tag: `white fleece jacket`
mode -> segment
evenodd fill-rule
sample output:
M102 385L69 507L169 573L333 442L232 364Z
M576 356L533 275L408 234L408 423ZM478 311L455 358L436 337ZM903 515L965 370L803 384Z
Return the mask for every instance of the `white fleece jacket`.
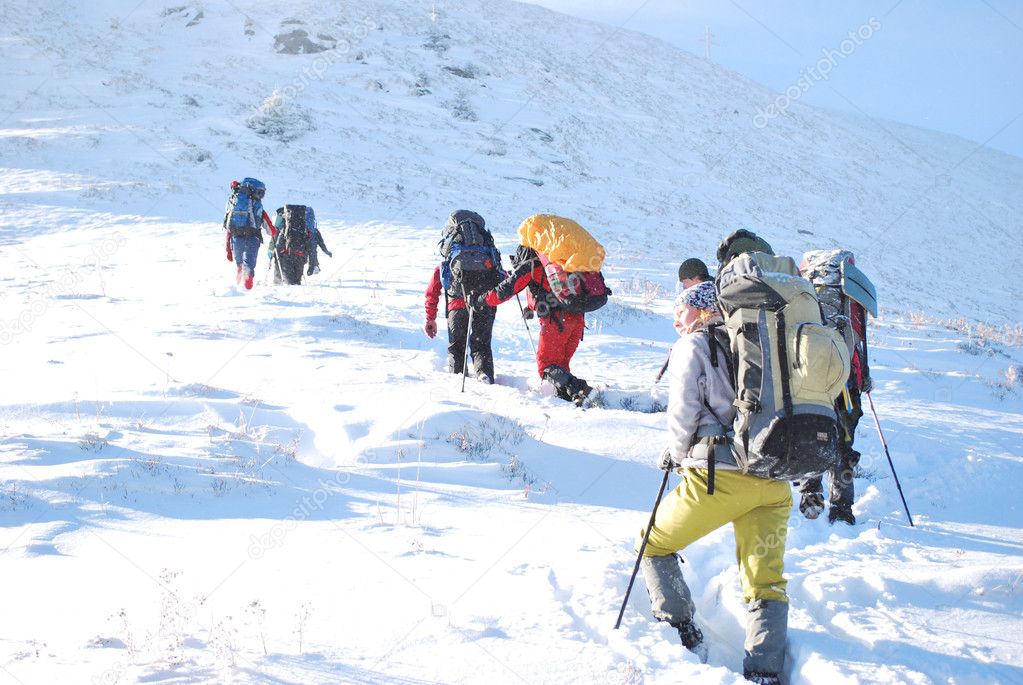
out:
M669 449L676 462L685 467L700 468L707 466L707 460L688 457L699 427L720 425L718 418L727 423L726 429L730 429L735 413L733 404L735 393L731 386L725 355L731 353L718 347L718 368L712 366L710 354L710 337L705 329L681 335L671 351L668 369L669 381L669 394L667 416L669 432ZM720 456L716 463L724 468L737 468L733 460L722 461ZM704 405L705 400L713 410L718 419Z

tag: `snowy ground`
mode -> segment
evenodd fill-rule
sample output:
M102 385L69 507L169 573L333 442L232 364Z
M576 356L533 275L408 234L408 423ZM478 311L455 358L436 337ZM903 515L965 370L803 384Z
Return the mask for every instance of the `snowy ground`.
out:
M611 629L633 563L632 538L645 520L661 475L651 464L664 438L664 413L644 413L665 398L651 382L672 337L666 297L650 298L619 280L615 302L595 315L576 361L578 373L609 385L609 407L580 411L536 388L529 344L512 302L501 308L495 335L499 385L466 385L442 371L443 347L420 334L420 294L428 272L396 263L400 252L430 253L433 235L410 227L324 225L338 247L326 271L303 287L234 288L232 268L219 253L201 249L219 233L209 224L132 226L132 218L66 215L55 219L72 230L36 235L5 251L14 277L4 278L3 321L24 317L5 354L0 514L7 599L0 649L3 682L447 683L472 682L739 682L742 615L730 530L721 530L687 551L685 567L714 647L709 666L696 664L666 626L651 623L645 592L639 586L619 632ZM877 406L917 526L909 527L871 422L864 420L857 439L865 455L854 528L792 518L787 564L792 602L788 682L1023 683L1020 654L1023 604L1023 516L1013 486L1023 475L1020 344L999 344L1005 333L968 334L938 323L885 311L872 339ZM354 235L378 234L370 261Z
M1011 276L1019 262L1022 161L948 136L802 107L757 128L751 117L778 94L652 39L497 0L433 2L249 3L248 18L228 3L38 3L16 0L0 5L0 68L7 96L0 112L0 371L0 572L7 590L0 629L0 683L738 683L743 618L730 531L723 529L686 552L686 567L713 650L709 666L696 664L665 625L652 624L643 588L637 588L620 631L611 630L633 562L632 540L647 518L661 475L651 464L665 441L664 388L652 382L675 335L669 320L675 268L688 255L710 257L719 237L740 225L760 231L784 254L835 246L851 247L878 285L884 310L871 339L877 408L917 526L910 529L871 420L865 417L856 440L864 456L854 528L791 518L787 565L792 604L788 683L1023 683L1023 518L1017 493L1023 478L1023 300ZM445 374L443 343L422 336L422 297L446 213L463 206L482 211L509 255L518 221L539 210L576 217L607 246L612 302L593 317L573 368L606 388L607 407L580 412L537 385L529 340L512 302L501 307L495 331L498 385L486 388ZM269 209L288 201L314 204L334 256L304 287L267 287L262 257L255 291L236 289L219 227L228 181L250 174L267 181ZM334 52L278 55L273 40L299 26Z

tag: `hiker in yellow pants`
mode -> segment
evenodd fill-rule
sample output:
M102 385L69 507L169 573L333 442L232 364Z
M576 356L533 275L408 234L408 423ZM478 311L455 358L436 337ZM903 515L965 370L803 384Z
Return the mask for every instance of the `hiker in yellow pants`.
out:
M789 483L761 478L740 472L727 442L735 409L729 369L732 363L727 334L715 326L721 322L713 283L705 282L686 289L676 302L675 327L682 336L672 349L668 369L670 385L667 415L670 439L659 465L666 469L681 469L684 481L660 502L641 563L655 618L677 628L683 645L706 662L707 650L702 633L693 621L695 608L675 553L729 522L734 528L743 595L749 608L743 673L748 680L766 685L780 684L787 628L788 602L783 567L786 532L792 501Z

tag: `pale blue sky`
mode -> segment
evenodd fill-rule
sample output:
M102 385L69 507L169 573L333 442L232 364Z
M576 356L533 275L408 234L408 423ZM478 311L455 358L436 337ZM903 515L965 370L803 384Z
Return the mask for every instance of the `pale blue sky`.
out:
M833 68L828 81L815 86L800 99L808 104L852 111L952 133L1023 158L1023 0L860 0L853 2L826 0L527 0L559 11L654 35L676 46L702 56L705 50L700 40L706 26L713 35L712 60L781 92L821 59L823 50L838 50L848 34L876 19L878 28Z

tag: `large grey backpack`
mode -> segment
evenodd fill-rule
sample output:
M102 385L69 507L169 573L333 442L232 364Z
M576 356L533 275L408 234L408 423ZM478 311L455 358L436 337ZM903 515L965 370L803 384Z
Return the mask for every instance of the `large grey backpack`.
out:
M839 332L825 324L814 286L802 277L793 259L754 251L737 256L721 268L717 277L718 297L736 364L736 409L733 450L740 470L760 477L779 480L798 480L827 471L838 463L840 426L833 404L849 374L850 354Z
M854 331L852 301L858 302L872 316L877 316L876 290L870 280L856 267L853 253L846 250L810 250L804 254L800 269L801 274L814 284L821 307L825 323L834 328L842 335L851 354L859 342L859 335Z

